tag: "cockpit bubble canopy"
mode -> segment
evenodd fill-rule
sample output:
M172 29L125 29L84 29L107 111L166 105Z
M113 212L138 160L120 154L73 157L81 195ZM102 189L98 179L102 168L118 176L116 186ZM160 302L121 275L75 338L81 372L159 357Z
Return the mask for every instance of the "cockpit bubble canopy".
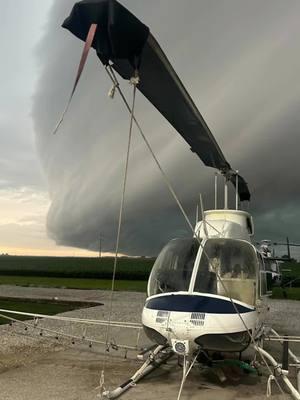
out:
M190 286L193 271L196 267L196 275L193 293L204 293L230 297L248 304L254 305L256 297L256 283L258 262L255 250L251 244L243 240L216 238L206 240L200 250L201 239L193 238L188 239L173 239L164 247L157 258L152 270L149 280L148 289L148 296L169 292L188 291ZM195 262L198 251L201 251L199 265Z
M197 255L200 244L196 238L190 238L188 239L173 239L162 249L155 262L150 275L148 286L148 296L167 292L188 291L196 257Z

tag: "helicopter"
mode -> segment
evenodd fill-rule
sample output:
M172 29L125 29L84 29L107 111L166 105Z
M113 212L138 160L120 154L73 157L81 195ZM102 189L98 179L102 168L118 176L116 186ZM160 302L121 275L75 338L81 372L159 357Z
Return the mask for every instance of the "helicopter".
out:
M254 234L253 219L249 213L240 209L239 204L250 201L251 195L246 181L228 162L204 119L165 54L147 26L116 0L83 0L75 4L62 26L85 43L77 74L68 104L56 128L55 133L62 122L80 78L89 50L93 48L104 67L113 85L109 93L112 98L117 91L130 114L130 126L116 249L117 256L124 201L132 127L136 126L160 171L170 192L191 229L192 237L172 239L160 252L151 271L147 288L147 297L142 313L142 325L145 333L154 345L144 352L148 357L140 369L128 380L113 391L103 391L103 397L110 398L118 397L133 386L140 379L175 354L183 360L183 375L179 393L179 399L185 381L194 363L205 357L209 361L211 353L243 353L251 343L263 358L262 354L273 362L267 353L257 345L264 332L264 321L269 308L266 300L269 295L274 278L268 257L256 249L251 239ZM190 146L191 151L196 154L205 165L219 171L215 176L215 208L204 212L201 195L200 202L202 218L192 225L151 147L134 112L136 90L139 90ZM130 82L133 88L132 106L120 88L118 76ZM224 205L222 209L217 208L218 174L224 178ZM229 208L228 187L231 182L235 188L235 207ZM295 398L300 398L298 391Z
M239 209L240 202L249 202L251 196L246 181L229 164L208 126L149 28L118 2L113 0L83 1L75 4L70 15L61 25L85 43L77 75L70 99L74 93L90 48L94 48L113 84L110 94L112 98L117 90L130 114L130 127L135 123L158 166L160 166L134 114L135 89L139 90L168 121L190 146L206 166L217 169L224 181L224 209L217 209L218 174L215 178L215 209L204 211L201 206L202 219L193 227L189 221L193 237L172 239L162 250L155 261L148 282L147 297L142 314L142 323L146 336L157 346L134 376L114 391L104 393L107 398L115 398L122 394L159 363L165 361L172 353L184 358L182 386L191 365L203 354L208 358L211 352L236 352L241 353L259 338L263 331L265 317L268 307L265 300L270 293L268 282L272 282L272 273L267 266L266 258L255 247L251 241L254 231L253 219L249 213ZM131 108L123 93L116 74L133 84L133 104ZM234 209L229 209L228 184L233 183L236 199ZM168 186L180 208L186 216L174 192L167 181ZM57 127L62 123L66 109ZM120 217L122 212L123 196Z
M247 347L248 337L240 322L236 321L236 311L245 315L252 332L257 327L255 301L265 294L266 276L263 262L250 239L254 232L253 222L249 213L238 209L238 203L251 200L247 183L228 163L210 130L161 48L146 26L117 1L98 0L93 2L82 1L75 4L69 17L64 21L63 26L96 50L98 56L105 67L120 74L123 78L128 79L138 75L137 88L166 118L186 141L206 166L217 168L225 179L224 190L224 210L203 211L203 220L197 223L194 229L194 237L190 239L176 239L167 244L157 258L150 276L148 286L148 296L142 317L146 335L159 344L174 341L180 334L171 327L173 319L172 313L186 313L173 318L179 323L186 320L186 314L193 314L191 326L196 332L191 342L203 346L199 331L214 335L226 335L226 342L229 350L236 351ZM233 183L236 193L236 210L228 210L228 182ZM209 314L218 311L220 322L209 327ZM224 344L217 336L216 341L222 349ZM160 96L155 95L160 86ZM176 101L170 102L171 94ZM223 289L219 281L223 279ZM83 57L87 56L87 47ZM227 327L223 329L224 320Z

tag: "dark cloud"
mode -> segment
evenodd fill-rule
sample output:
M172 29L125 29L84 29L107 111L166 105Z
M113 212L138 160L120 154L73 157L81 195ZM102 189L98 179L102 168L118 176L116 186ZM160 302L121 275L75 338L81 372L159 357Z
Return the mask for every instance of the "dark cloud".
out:
M297 84L300 64L299 22L300 5L298 1L251 1L229 0L225 3L208 0L183 2L172 0L145 2L138 0L128 0L122 2L146 23L159 41L188 89L232 165L240 170L253 192L251 210L256 218L256 238L282 239L288 234L295 241L300 241L298 204L300 199L299 173L299 120L300 90ZM71 8L73 1L57 1L53 5L44 36L36 51L41 75L34 99L33 115L39 152L48 181L51 201L48 217L48 232L59 244L97 249L99 232L104 236L103 243L106 251L114 249L129 120L120 99L111 100L106 96L111 85L95 55L91 55L69 111L59 132L54 137L51 133L64 107L71 89L82 46L81 42L59 27ZM175 236L189 234L185 222L164 185L158 170L139 136L135 131L131 158L120 251L132 254L155 254L166 241ZM154 149L192 220L199 192L203 193L206 209L212 205L213 170L205 168L167 122L139 94L136 112ZM125 92L130 95L129 83L123 82Z

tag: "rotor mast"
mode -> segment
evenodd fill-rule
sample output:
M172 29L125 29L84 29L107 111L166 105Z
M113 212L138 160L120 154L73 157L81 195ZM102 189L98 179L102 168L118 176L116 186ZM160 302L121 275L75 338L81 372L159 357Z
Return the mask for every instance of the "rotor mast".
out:
M222 171L218 172L215 173L214 182L214 209L218 209L218 175L223 175L224 187L224 207L222 207L226 210L229 209L229 181L234 182L235 192L235 210L239 210L239 178L238 171L231 171L233 170L226 172Z

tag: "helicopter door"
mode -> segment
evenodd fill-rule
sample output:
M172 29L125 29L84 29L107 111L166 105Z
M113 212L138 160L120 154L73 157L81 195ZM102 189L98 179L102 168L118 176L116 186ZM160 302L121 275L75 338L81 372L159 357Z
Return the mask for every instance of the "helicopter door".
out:
M259 295L262 296L266 296L267 294L267 282L266 277L265 266L264 261L262 256L259 252L257 253L259 264Z
M272 292L273 281L272 276L272 261L266 258L264 259L265 271L266 276L267 292L269 294L273 293Z
M256 297L256 275L258 266L256 253L251 244L242 240L230 239L221 239L208 239L204 246L198 269L194 287L195 292L209 293L230 297L248 304L254 305Z

